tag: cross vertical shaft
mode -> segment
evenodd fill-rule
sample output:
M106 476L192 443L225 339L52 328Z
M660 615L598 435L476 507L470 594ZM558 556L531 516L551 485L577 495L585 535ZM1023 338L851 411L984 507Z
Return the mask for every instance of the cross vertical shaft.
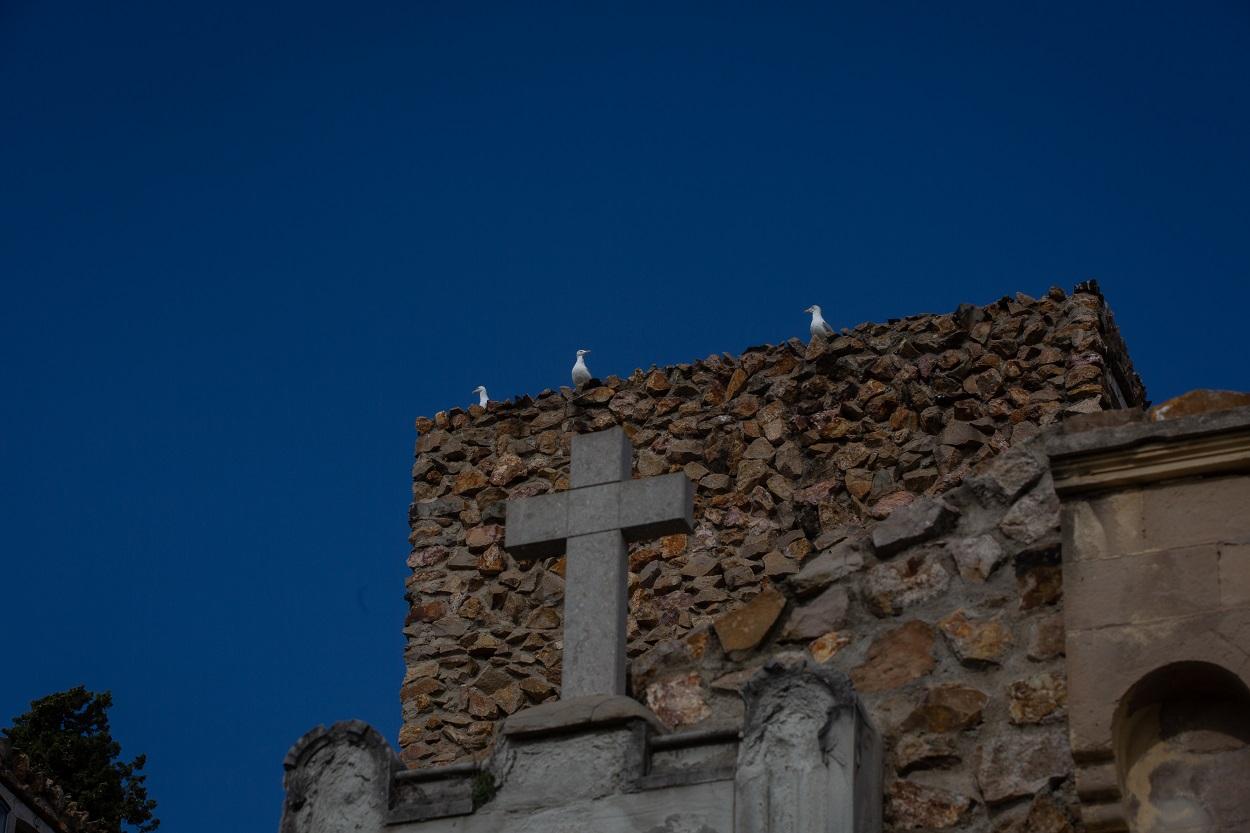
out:
M693 530L693 485L683 472L631 481L632 448L621 427L573 437L569 491L507 502L506 547L518 559L540 558L567 552L561 699L593 695L624 695L625 689L628 561L626 543Z
M627 549L623 536L617 531L606 531L573 537L568 540L567 551L561 698L566 699L579 696L608 693L624 695L626 687L626 626L628 614L628 572Z

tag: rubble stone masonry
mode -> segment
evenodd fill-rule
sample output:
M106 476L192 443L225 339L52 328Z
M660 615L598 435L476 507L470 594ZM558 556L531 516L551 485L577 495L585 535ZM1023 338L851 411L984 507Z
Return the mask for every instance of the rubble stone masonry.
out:
M567 488L571 434L622 425L633 442L638 476L684 471L695 483L695 532L630 547L630 690L672 729L709 728L741 721L740 687L768 657L794 651L849 674L887 743L886 830L953 829L1015 833L1069 830L1074 797L1066 725L1058 503L1036 434L1068 416L1143 404L1145 395L1102 297L1093 283L1035 298L1019 295L984 306L860 326L806 345L797 340L587 384L419 420L412 504L401 751L410 768L473 758L489 747L498 719L559 693L564 560L517 562L503 548L504 501Z

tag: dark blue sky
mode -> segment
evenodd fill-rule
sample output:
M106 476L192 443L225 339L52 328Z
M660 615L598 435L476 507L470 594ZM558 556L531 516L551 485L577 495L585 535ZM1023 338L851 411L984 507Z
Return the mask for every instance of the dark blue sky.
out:
M22 711L31 698L78 683L115 692L114 728L128 754L149 753L150 788L168 831L275 830L280 807L281 756L313 724L358 716L396 738L413 416L468 402L477 383L499 398L565 383L575 348L587 347L599 376L804 334L804 306L819 302L837 327L1099 278L1155 401L1198 386L1250 389L1244 330L1250 294L1250 7L1244 2L790 6L524 4L247 2L56 3L0 0L0 540L6 633L0 666L0 722Z

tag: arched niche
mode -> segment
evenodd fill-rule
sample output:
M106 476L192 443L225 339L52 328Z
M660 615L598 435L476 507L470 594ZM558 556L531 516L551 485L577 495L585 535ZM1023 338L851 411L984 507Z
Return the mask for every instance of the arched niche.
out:
M1134 833L1231 833L1250 830L1250 689L1236 674L1220 666L1204 662L1176 662L1154 670L1135 683L1122 698L1112 725L1117 774L1130 830Z

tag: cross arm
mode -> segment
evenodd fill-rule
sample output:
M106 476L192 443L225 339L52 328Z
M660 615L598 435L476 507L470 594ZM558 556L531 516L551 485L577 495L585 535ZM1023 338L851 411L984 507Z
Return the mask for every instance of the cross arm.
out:
M693 505L694 487L692 482L682 471L669 474L621 483L620 528L626 540L633 542L653 539L660 536L693 532Z
M630 542L647 540L665 535L691 532L693 528L693 485L683 472L661 476L596 485L509 502L506 509L505 546L515 557L526 559L550 557L564 552L568 537L617 530Z
M564 552L568 531L568 499L570 491L535 496L517 501L509 501L506 505L505 532L505 548L515 557L528 560L555 556Z

